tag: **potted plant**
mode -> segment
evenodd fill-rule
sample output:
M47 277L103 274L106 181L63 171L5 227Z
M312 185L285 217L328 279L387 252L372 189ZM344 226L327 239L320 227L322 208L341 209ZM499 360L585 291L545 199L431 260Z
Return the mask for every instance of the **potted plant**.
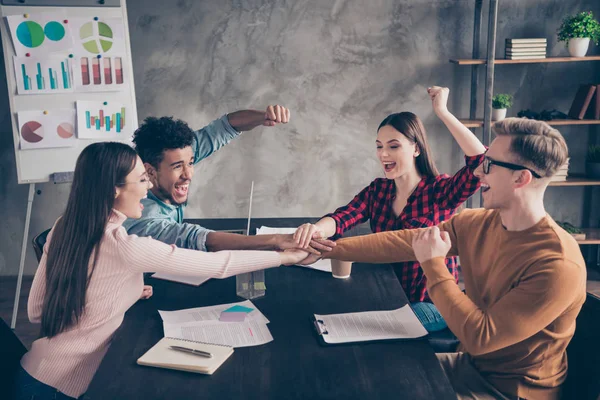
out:
M586 159L586 174L589 178L600 179L600 145L590 145L588 151Z
M586 239L586 235L584 231L583 231L577 227L567 222L563 222L557 221L555 222L568 233L572 235L574 239L579 240L584 240Z
M495 94L492 99L492 120L497 121L503 120L506 117L507 109L511 107L513 103L513 99L512 95L508 94Z
M564 41L569 52L572 57L584 57L588 49L590 40L598 45L600 38L600 24L593 16L592 11L582 12L573 16L569 16L564 19L562 24L558 31L558 37L559 41Z

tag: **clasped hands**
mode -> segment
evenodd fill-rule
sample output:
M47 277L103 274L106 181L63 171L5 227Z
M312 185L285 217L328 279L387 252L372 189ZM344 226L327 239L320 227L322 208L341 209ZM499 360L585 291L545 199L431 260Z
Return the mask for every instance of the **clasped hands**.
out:
M322 238L322 234L316 226L312 224L304 224L296 230L292 237L289 248L285 249L286 259L292 259L288 265L298 264L301 265L308 265L314 263L320 258L320 254L317 249L324 251L330 251L335 243L326 239ZM449 234L445 231L442 231L436 226L424 229L415 233L412 242L412 247L417 261L422 264L429 260L440 257L446 257L452 245Z
M284 250L285 259L282 260L284 265L294 265L292 264L307 265L312 264L321 258L321 253L331 251L335 246L335 242L327 239L323 233L313 224L308 223L299 226L294 234L282 235L283 238L278 245L279 250Z

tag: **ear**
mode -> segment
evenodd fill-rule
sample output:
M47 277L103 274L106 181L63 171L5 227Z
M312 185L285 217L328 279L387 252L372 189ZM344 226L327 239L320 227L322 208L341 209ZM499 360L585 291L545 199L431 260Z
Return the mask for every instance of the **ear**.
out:
M121 193L122 191L120 187L116 186L115 189L115 199L117 199Z
M149 177L153 180L157 179L156 178L157 172L156 168L149 163L144 163L144 166Z
M419 147L415 142L414 147L415 145L414 149L414 153L413 155L415 158L419 156L421 152L420 151Z
M516 171L513 173L514 181L514 188L521 188L527 185L532 182L533 178L533 176L530 171L526 170L522 170L520 171Z

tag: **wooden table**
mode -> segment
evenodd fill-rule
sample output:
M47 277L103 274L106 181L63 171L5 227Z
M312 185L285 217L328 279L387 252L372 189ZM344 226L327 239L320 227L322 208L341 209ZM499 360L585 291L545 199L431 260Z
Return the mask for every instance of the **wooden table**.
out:
M162 322L156 310L174 310L242 301L235 295L235 278L211 280L198 288L149 278L147 282L154 286L154 296L149 300L139 302L129 310L87 392L85 399L345 399L456 399L455 395L427 340L394 341L326 346L320 344L310 317L315 313L321 314L395 309L406 304L407 299L391 267L387 265L364 265L354 264L351 278L344 280L334 279L330 274L299 267L283 267L266 270L266 296L252 301L270 320L269 328L275 340L265 345L236 349L233 355L211 376L135 365L136 360L163 336Z

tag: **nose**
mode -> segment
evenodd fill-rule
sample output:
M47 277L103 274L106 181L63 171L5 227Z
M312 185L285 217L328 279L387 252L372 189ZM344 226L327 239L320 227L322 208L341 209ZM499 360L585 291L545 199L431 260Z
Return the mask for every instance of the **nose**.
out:
M154 186L150 179L149 178L147 185L147 190L149 190L153 188Z
M194 170L194 166L192 165L188 166L184 166L182 176L182 178L189 180L193 177Z

